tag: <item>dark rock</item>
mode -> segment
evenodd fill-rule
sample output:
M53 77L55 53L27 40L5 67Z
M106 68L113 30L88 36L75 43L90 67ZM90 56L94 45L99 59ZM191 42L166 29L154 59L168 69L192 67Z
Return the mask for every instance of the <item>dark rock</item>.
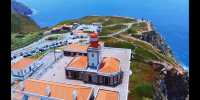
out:
M174 68L173 68L169 70L165 69L168 66L162 66L157 63L155 65L153 62L149 62L154 66L154 69L156 66L158 70L159 68L160 74L160 75L157 80L154 84L154 93L153 100L187 100L189 97L189 73L185 71L183 75L177 74L178 71ZM166 71L166 73L163 72Z
M148 31L150 32L145 32L141 34L143 35L137 35L133 36L135 37L142 40L147 42L153 45L154 47L159 49L161 53L165 54L166 55L170 54L171 55L172 55L172 51L171 50L167 44L167 42L166 44L163 38L161 38L161 37L158 32L157 34L155 31Z

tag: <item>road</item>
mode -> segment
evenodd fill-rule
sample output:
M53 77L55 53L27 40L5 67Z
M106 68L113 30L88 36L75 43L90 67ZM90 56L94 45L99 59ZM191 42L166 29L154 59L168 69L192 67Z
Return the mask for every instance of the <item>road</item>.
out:
M16 49L18 50L11 51L11 55L16 54L18 55L20 52L24 52L30 50L31 50L37 47L37 48L44 47L46 45L52 44L53 43L57 41L58 40L51 41L47 41L46 39L51 36L59 35L63 35L63 39L60 41L65 40L67 40L70 34L71 33L66 33L62 34L54 34L48 35L37 41L32 43L32 44L29 45L22 48Z
M98 36L101 37L111 37L115 35L119 34L126 31L131 28L132 25L136 23L127 23L123 25L127 25L127 27L115 33L110 34L106 36Z

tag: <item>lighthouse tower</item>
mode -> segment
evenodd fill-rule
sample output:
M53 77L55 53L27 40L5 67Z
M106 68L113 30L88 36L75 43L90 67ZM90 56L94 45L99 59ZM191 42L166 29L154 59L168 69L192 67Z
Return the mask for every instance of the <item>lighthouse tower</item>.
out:
M101 59L101 47L98 43L98 40L97 33L91 33L89 34L90 36L90 45L88 49L88 67L91 69L97 70L99 66Z

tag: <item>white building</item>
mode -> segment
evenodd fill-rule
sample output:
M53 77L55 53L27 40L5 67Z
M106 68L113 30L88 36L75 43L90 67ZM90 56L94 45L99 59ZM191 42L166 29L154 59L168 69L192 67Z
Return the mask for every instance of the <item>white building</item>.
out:
M38 61L33 60L35 59L29 58L22 58L20 59L19 59L16 61L11 62L11 73L14 78L15 76L15 79L19 80L23 80L25 79L31 74L35 71L36 71L36 69L42 65L42 62Z

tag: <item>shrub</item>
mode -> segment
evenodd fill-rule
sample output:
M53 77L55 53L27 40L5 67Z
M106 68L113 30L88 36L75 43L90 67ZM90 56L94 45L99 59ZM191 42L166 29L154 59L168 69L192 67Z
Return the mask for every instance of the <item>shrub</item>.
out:
M48 37L47 40L54 40L58 39L58 37Z
M135 88L136 93L140 96L143 97L150 97L150 99L153 95L153 88L151 84L147 83L141 83L143 84L138 84Z

